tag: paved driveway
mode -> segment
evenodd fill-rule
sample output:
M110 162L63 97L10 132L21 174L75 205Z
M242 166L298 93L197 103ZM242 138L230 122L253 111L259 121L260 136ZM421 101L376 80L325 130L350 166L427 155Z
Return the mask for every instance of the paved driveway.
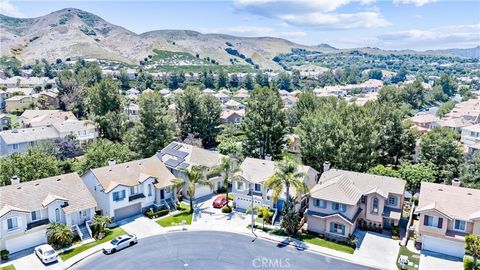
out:
M373 265L378 265L385 269L397 269L396 264L396 259L398 255L399 249L399 245L398 241L393 240L387 235L371 232L367 232L358 230L354 233L359 239L358 243L357 248L354 253L354 256L357 261L362 262L369 263Z
M463 264L462 259L449 256L437 253L426 251L422 251L421 254L419 266L419 270L458 270L463 269Z
M136 216L119 221L120 227L126 231L126 232L135 234L138 238L142 238L165 232L165 230L153 220L141 215Z
M10 255L9 262L2 262L2 266L7 265L13 264L16 269L53 269L57 268L62 264L61 262L44 265L34 253L34 248L30 248Z
M243 213L234 211L228 214L222 213L221 209L213 208L212 204L214 200L218 195L213 195L196 200L195 205L195 211L193 217L192 223L192 227L198 229L208 229L210 230L221 229L225 230L227 228L230 230L236 230L234 231L244 230L251 221L250 216ZM230 201L231 206L232 201Z

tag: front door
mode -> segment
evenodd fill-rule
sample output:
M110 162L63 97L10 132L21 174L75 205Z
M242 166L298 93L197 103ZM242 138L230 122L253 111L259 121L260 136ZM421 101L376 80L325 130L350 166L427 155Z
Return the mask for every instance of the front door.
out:
M79 224L84 224L87 220L88 216L87 214L87 210L83 210L79 211Z
M163 200L165 198L164 189L161 189L160 192L160 199Z

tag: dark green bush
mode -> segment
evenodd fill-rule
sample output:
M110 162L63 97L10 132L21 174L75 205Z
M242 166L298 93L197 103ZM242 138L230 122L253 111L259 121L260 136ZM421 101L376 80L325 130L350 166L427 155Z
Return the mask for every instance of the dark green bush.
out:
M229 206L227 205L222 208L222 213L231 213L232 212L232 208Z
M5 249L0 251L0 256L2 260L8 260L9 255L9 251Z

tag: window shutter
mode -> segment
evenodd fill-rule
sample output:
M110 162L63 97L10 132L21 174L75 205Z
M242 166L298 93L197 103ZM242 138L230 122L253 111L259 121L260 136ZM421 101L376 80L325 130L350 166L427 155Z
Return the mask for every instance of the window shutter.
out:
M330 223L330 232L334 232L334 223L332 223L334 222Z
M428 215L424 215L424 223L423 224L427 226L428 226L428 220L429 216Z
M22 218L21 217L17 217L16 220L17 220L17 224L18 228L22 228Z
M438 223L438 228L442 228L443 218L439 218Z
M343 225L341 226L342 230L342 235L345 235L345 225Z

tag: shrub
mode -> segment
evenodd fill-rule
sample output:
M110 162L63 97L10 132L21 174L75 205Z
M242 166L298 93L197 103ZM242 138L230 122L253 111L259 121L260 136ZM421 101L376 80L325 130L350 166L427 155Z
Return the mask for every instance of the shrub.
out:
M55 223L53 223L48 226L47 231L47 240L49 244L53 246L53 248L57 249L58 248L63 248L71 245L73 241L73 236L72 232L69 227L65 224Z
M8 260L9 255L9 251L5 249L0 251L0 256L2 260Z
M478 265L475 267L474 268L473 259L469 257L464 257L463 266L464 264L464 270L480 270L480 265Z
M232 212L232 208L229 206L227 205L222 208L222 213L231 213Z
M92 231L94 238L98 238L98 235L101 234L105 234L106 229L108 224L110 224L112 221L111 217L100 215L96 215L93 220L91 225Z
M225 193L226 192L226 188L225 187L221 187L217 189L217 193L222 194L220 193Z
M153 209L151 209L144 212L144 213L147 217L151 219L164 216L168 214L169 212L169 210L167 209L162 209L157 211L153 211ZM178 210L178 207L177 208Z
M393 237L397 237L398 240L399 235L400 237L399 230L399 226L392 226L391 230L392 236Z

